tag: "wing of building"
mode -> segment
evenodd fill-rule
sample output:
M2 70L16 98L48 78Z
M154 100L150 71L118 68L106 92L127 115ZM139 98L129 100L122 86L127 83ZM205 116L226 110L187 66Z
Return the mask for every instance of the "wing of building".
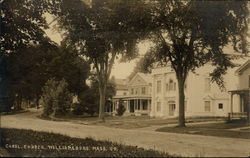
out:
M197 69L194 73L190 71L185 84L185 116L210 116L214 117L221 116L226 116L230 113L235 112L235 113L246 112L249 105L250 91L250 59L242 59L235 61L239 66L229 69L224 77L225 85L225 89L221 90L216 83L212 83L209 74L213 71L214 67L208 64ZM175 73L170 66L158 67L153 69L151 74L137 73L131 80L126 82L126 95L116 95L113 99L113 112L115 112L119 105L118 100L122 100L126 110L125 115L149 115L152 117L161 117L166 118L177 117L179 112L178 111L179 107L178 100L178 84Z

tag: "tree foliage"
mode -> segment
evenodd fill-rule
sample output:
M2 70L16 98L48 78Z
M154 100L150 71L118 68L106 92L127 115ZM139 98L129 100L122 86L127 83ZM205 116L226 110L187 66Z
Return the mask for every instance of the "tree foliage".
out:
M0 96L0 101L7 100L11 104L13 102L10 100L15 100L19 103L21 99L21 95L17 95L20 99L14 98L17 96L8 96L12 93L13 87L10 83L10 77L9 68L10 64L16 64L14 63L9 63L10 61L19 60L17 53L23 51L28 47L33 44L45 45L49 47L56 45L46 35L44 31L48 26L44 14L47 12L52 12L57 1L51 0L34 1L30 0L0 0L0 7L1 11L0 18L1 16L0 31L1 36L0 39L0 67L2 67L0 74L1 81L0 86L2 89ZM13 72L12 76L18 76L15 74L20 74L20 70L19 72ZM14 69L19 69L17 65L21 64L19 62ZM20 90L18 91L23 91L21 88L24 88L20 86ZM26 70L21 69L21 72ZM4 101L6 106L7 101ZM22 76L18 77L22 79ZM18 82L17 80L12 82ZM25 82L23 86L26 86ZM27 97L31 97L28 94ZM30 60L27 58L28 62Z
M88 88L85 82L88 77L89 73L89 67L88 63L74 52L64 46L60 47L55 46L51 48L46 45L39 45L35 46L30 46L25 49L20 50L12 53L8 55L7 66L8 88L8 95L10 98L11 104L15 104L17 108L20 107L20 104L23 100L34 101L38 107L38 101L42 93L42 88L47 81L51 78L55 78L57 80L61 80L65 79L68 84L68 88L71 93L78 94L84 91Z
M99 111L99 100L100 96L99 93L99 89L98 80L96 79L96 75L92 75L90 78L90 82L91 82L89 89L79 94L79 104L75 104L73 108L74 115L75 114L81 115L85 113L92 115L97 114ZM111 81L113 80L109 80L107 84L107 90L105 96L105 109L109 108L111 107L108 107L112 98L115 94L115 84Z
M72 105L73 94L69 92L67 83L64 79L60 81L56 81L55 79L51 79L47 81L43 88L43 93L41 97L40 103L44 106L43 116L46 117L47 117L51 114L53 114L55 117L67 115L65 114L69 113L69 112Z
M212 80L217 82L217 84L223 87L223 76L228 68L235 66L231 61L231 56L225 53L232 53L230 52L224 52L224 48L229 45L233 45L234 51L246 54L249 53L249 43L247 43L249 18L249 11L247 7L247 1L188 1L179 1L167 0L161 1L156 0L148 2L151 4L151 15L153 23L148 24L151 26L150 37L155 44L146 55L149 59L144 59L146 65L150 68L155 61L162 65L169 63L175 71L178 82L179 92L179 126L185 126L184 99L185 99L184 90L184 84L189 72L193 71L207 63L211 63L215 68L213 72L211 72Z
M147 26L145 22L146 22L149 16L143 12L144 8L140 5L142 1L121 1L105 0L101 1L97 0L93 0L90 6L79 0L70 1L62 0L60 13L58 14L60 27L66 30L65 40L68 44L73 46L90 61L96 71L99 87L100 100L99 117L103 119L104 115L105 97L107 85L115 58L116 58L120 55L127 59L133 58L137 53L136 45L139 38L142 38L145 32L142 30Z
M42 15L47 12L51 12L55 3L54 1L46 0L39 1L25 0L3 0L0 2L1 14L1 26L0 49L1 53L10 53L25 47L31 43L41 43L39 44L45 43L52 42L46 35L44 31L48 26L45 18L46 17Z

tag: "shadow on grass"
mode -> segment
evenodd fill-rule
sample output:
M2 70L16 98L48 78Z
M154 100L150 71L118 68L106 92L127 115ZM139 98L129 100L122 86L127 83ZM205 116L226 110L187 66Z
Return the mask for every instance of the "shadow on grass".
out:
M209 136L225 137L230 138L237 138L250 139L249 128L247 132L247 130L240 130L240 128L250 127L249 126L244 120L239 120L241 121L236 121L228 123L229 122L221 123L215 123L203 124L189 125L185 127L165 127L157 129L156 131L163 132L177 133L188 134L193 134ZM233 130L231 129L236 129L239 128L239 130Z

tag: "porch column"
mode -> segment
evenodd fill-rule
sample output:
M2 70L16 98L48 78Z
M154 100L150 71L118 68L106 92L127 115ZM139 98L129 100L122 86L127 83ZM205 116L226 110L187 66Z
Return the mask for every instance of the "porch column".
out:
M128 113L130 113L130 100L127 100Z
M147 110L150 111L151 107L149 100L148 98L147 102L148 108Z
M239 106L240 104L240 112L244 112L243 107L243 98L240 94L239 96L240 98L239 97L240 102Z
M231 93L231 116L229 116L229 121L233 116L233 93Z
M140 101L140 110L143 110L142 105L142 99L138 100Z

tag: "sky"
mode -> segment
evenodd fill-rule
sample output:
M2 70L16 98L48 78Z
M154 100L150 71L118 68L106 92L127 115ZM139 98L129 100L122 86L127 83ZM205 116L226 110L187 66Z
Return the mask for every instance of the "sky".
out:
M131 60L130 62L122 63L118 61L120 60L116 60L114 65L113 66L111 73L111 77L113 76L117 79L124 79L128 77L133 70L136 64L136 61L140 60L138 59L140 58L135 58L137 59ZM53 24L51 24L50 27L50 29L45 30L46 34L54 41L58 44L60 44L62 37L59 32L53 29ZM148 42L142 42L138 44L139 52L140 56L146 53L146 52L150 47L150 43ZM53 19L51 16L46 16L48 23L50 23Z

